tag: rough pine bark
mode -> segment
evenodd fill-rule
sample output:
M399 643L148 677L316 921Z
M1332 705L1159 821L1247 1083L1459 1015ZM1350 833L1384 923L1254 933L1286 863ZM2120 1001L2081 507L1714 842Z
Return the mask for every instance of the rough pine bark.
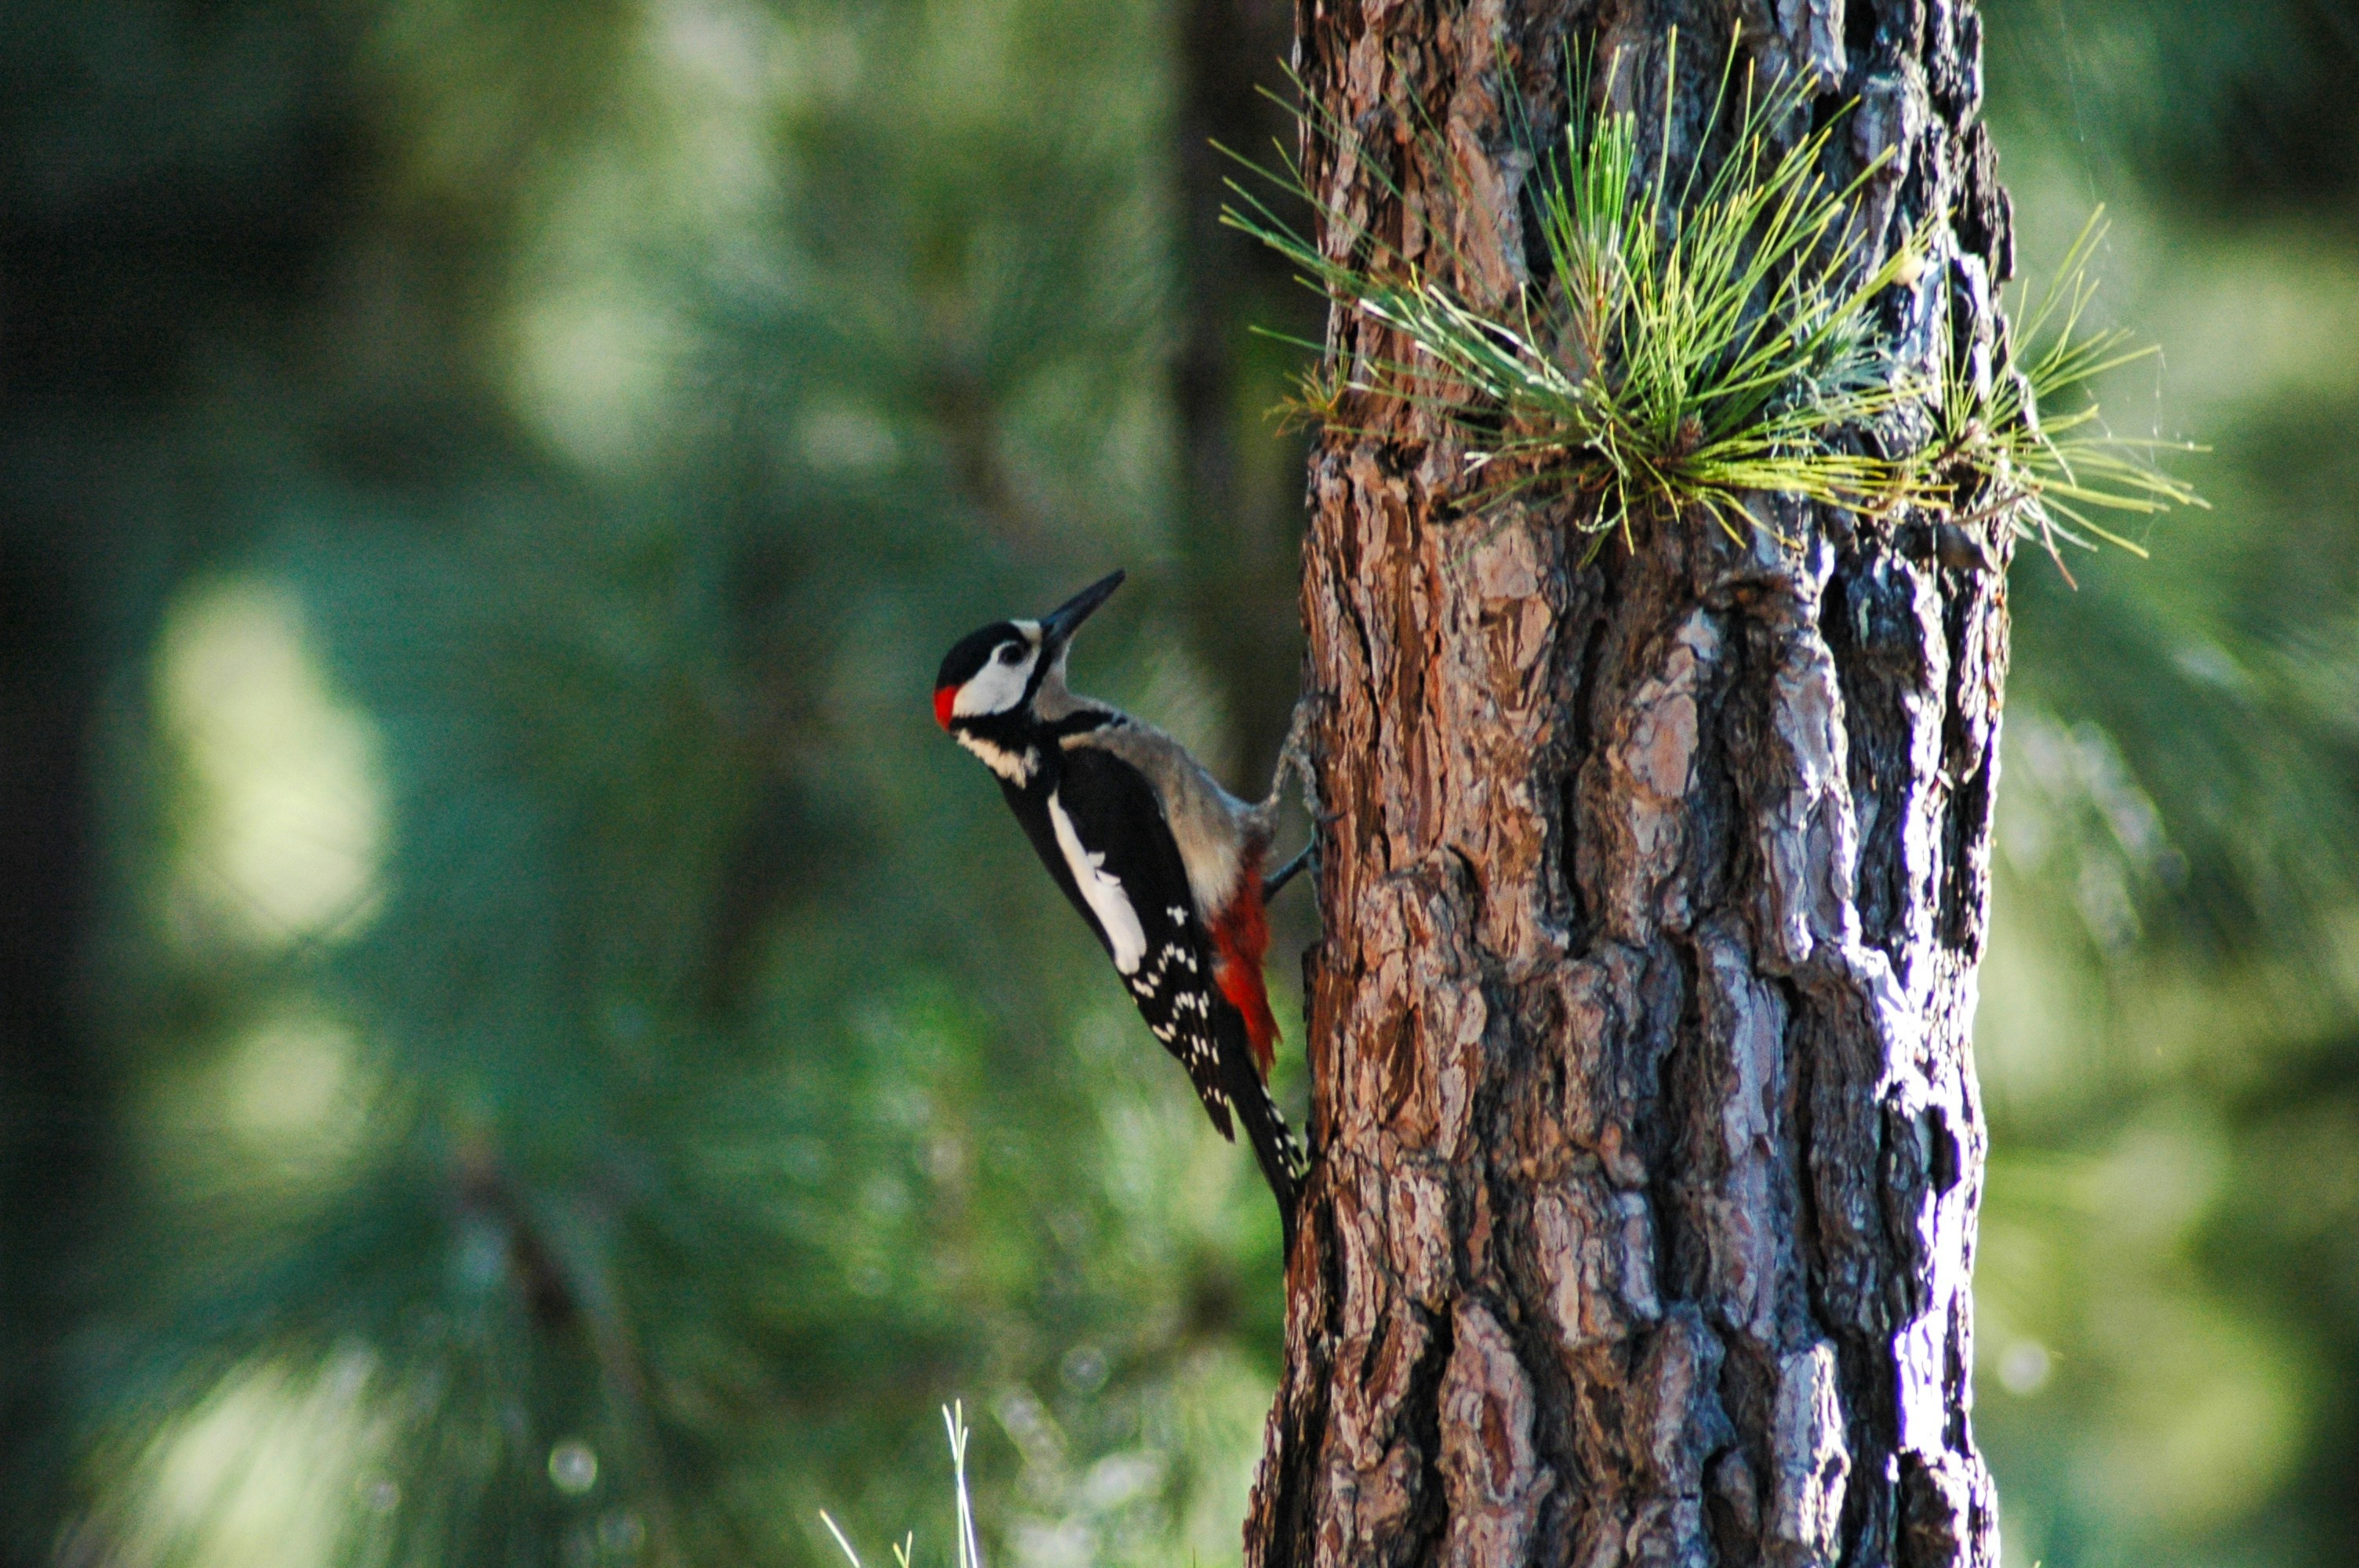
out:
M1313 449L1304 598L1325 830L1323 943L1308 957L1314 1163L1289 1272L1286 1367L1245 1535L1256 1568L1404 1564L1987 1564L1996 1562L1996 1501L1969 1431L1970 1271L1986 1138L1968 1039L1988 908L1987 864L2006 642L2006 537L1918 516L1886 527L1761 500L1779 533L1736 543L1697 518L1647 518L1591 557L1569 501L1468 514L1465 456L1430 411L1362 397ZM1311 189L1479 301L1500 301L1528 271L1511 105L1560 126L1569 49L1588 44L1649 137L1674 59L1671 168L1713 152L1710 94L1731 38L1761 72L1815 71L1820 114L1856 99L1827 172L1843 179L1888 146L1857 242L1864 266L1919 213L1949 213L1945 241L1888 323L1919 356L1945 330L1970 351L1992 341L1991 282L2010 271L2008 221L1980 109L1980 18L1952 0L1300 0L1297 65L1314 106L1354 135L1386 178L1324 136L1305 146ZM1364 318L1333 314L1329 354L1403 357Z

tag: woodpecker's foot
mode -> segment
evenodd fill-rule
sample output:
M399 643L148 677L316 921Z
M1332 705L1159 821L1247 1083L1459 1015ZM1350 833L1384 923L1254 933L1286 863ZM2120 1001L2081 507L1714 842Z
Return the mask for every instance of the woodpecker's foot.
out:
M1264 880L1262 892L1264 903L1273 900L1285 886L1306 869L1315 869L1319 863L1319 842L1315 835L1302 850Z
M1309 751L1310 723L1325 703L1321 694L1313 692L1299 696L1291 716L1288 730L1282 744L1267 797L1260 808L1273 819L1288 776L1299 781L1307 808L1315 816L1321 812L1316 776Z

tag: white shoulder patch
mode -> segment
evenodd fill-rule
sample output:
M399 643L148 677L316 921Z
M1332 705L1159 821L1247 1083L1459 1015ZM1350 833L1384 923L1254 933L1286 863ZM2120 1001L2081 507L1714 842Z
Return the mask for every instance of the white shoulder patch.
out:
M1048 807L1055 837L1082 897L1097 918L1112 946L1114 962L1118 971L1126 976L1136 971L1146 951L1147 940L1136 911L1118 880L1103 870L1103 854L1088 851L1081 842L1056 791L1049 795Z

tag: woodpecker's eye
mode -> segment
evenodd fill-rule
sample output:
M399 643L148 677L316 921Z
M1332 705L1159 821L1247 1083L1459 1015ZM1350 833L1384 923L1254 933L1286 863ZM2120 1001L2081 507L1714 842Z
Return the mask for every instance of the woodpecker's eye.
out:
M1002 645L997 655L999 662L1011 666L1020 664L1023 658L1023 652L1020 643L1010 643Z

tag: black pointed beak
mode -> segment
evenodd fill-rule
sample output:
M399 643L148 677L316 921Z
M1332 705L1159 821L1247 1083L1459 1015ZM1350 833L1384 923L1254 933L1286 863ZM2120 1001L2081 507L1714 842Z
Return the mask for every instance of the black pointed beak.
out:
M1087 618L1102 605L1125 580L1126 573L1119 569L1086 588L1041 620L1043 645L1053 654L1066 643Z

